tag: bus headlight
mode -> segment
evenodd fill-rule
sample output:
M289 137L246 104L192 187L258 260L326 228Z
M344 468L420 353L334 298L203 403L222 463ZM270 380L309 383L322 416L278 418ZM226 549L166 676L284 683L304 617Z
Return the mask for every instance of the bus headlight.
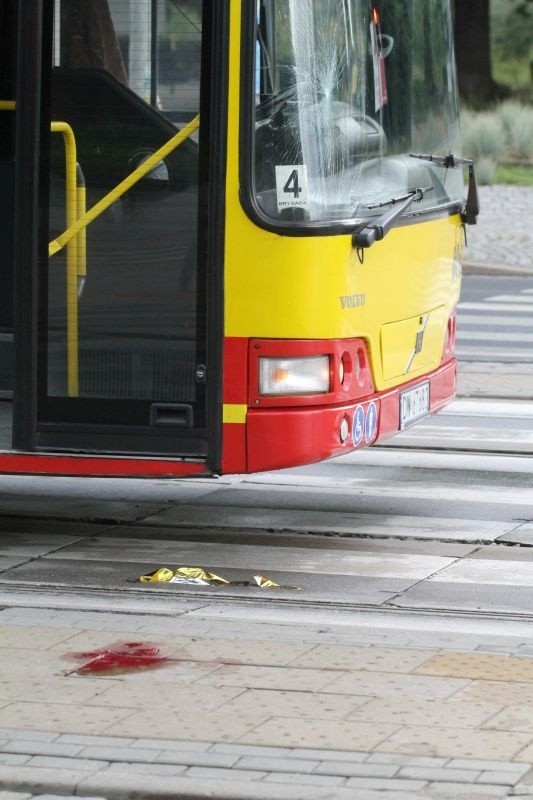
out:
M330 391L330 371L329 356L312 356L296 358L259 357L259 395L285 395L326 393Z

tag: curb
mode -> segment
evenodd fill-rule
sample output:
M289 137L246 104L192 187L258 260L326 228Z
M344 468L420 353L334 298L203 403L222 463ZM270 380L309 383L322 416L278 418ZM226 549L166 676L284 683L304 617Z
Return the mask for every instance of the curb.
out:
M45 742L47 731L40 731L41 739L27 740L23 731L14 731L22 735L9 746L0 747L0 757L4 752L12 760L0 764L0 796L7 794L6 800L25 800L24 795L31 794L34 800L54 800L82 798L89 800L256 800L371 800L384 800L385 796L399 800L414 800L444 795L451 796L470 788L467 796L509 797L511 793L521 794L522 782L531 771L531 763L509 760L457 759L450 756L438 757L381 752L305 748L291 748L158 739L145 740L74 735L78 746L88 745L92 754L46 756L54 746L59 754L68 742ZM108 748L109 759L103 761L94 750L94 741L99 738L105 743L98 750ZM509 543L531 544L527 537L509 538ZM179 745L178 749L164 750L171 742ZM32 758L36 763L27 763L23 758ZM116 738L117 748L109 742Z
M19 767L0 767L0 789L21 793L62 795L107 800L193 800L354 800L359 789L336 786L318 786L271 782L236 781L174 776L161 776L132 774L124 764L124 769L100 772L89 776L78 773L73 781L71 770L63 779L54 770ZM398 799L413 800L417 793L413 793L413 781L398 779L395 789ZM368 790L367 799L383 797L383 790ZM55 776L43 776L44 772L55 772ZM30 772L41 773L32 778Z
M495 264L484 262L478 262L466 259L463 263L463 275L501 275L521 277L533 277L533 262L530 268L521 267L516 265Z

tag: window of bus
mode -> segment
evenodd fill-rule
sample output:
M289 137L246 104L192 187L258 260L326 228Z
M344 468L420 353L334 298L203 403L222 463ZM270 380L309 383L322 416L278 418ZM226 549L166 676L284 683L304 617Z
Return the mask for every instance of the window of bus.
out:
M48 281L48 395L153 401L196 402L198 391L195 375L199 320L197 257L199 164L197 118L199 114L203 0L55 0L51 102L52 133L50 139L49 242L58 239L77 217L96 207L100 209L83 231L83 242L71 252L66 246L50 258ZM60 134L69 126L76 149L78 188L83 187L83 208L69 213L64 137ZM166 153L142 178L135 178L136 171L158 152ZM76 259L78 297L68 287L69 264ZM194 132L165 150L184 126L192 127Z
M261 216L282 224L328 223L367 217L381 212L377 205L414 188L430 189L415 210L462 203L463 178L460 170L446 170L409 154L459 155L460 142L450 0L258 0L254 72L252 191L254 206Z

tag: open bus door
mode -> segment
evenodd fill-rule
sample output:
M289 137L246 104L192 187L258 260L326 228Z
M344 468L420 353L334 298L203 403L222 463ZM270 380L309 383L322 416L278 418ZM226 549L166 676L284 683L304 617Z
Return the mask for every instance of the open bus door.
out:
M0 114L0 346L0 397L10 397L13 386L13 275L13 230L14 220L13 215L15 175L15 150L14 121L11 101L15 95L15 48L12 33L15 25L16 5L13 0L0 6L0 42L2 65L0 72Z
M13 427L6 421L1 448L28 452L101 454L145 459L133 472L150 474L150 460L169 460L168 473L216 472L220 461L220 385L223 170L224 36L220 36L224 5L192 0L57 0L53 2L5 0L0 13L1 82L0 147L2 277L0 313L0 388L5 399L14 390ZM13 329L16 374L8 373ZM15 207L15 221L7 212Z

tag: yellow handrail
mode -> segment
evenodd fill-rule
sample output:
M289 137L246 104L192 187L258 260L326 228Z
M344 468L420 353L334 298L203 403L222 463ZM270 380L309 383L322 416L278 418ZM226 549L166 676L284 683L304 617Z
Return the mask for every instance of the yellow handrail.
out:
M67 383L69 396L75 396L79 395L78 382L78 314L77 291L78 275L83 276L86 270L85 261L85 230L77 237L73 237L68 244L67 251L66 298L67 318ZM62 133L65 150L66 212L66 222L67 228L74 224L79 215L85 213L85 187L79 188L78 171L75 136L72 129L68 123L59 121L51 123L51 133ZM16 100L0 100L0 110L16 111Z
M67 251L66 292L67 326L67 386L68 396L74 397L79 395L78 377L78 237L72 237L68 244ZM51 133L62 133L65 149L66 210L66 223L68 228L75 224L78 216L77 167L76 141L72 128L68 123L57 121L51 123Z
M80 283L86 275L86 227L79 231L77 239L77 265L78 289L80 289ZM78 163L76 166L77 173L76 177L77 189L77 219L83 217L86 211L86 190L85 179L81 167Z
M82 216L75 221L67 230L49 244L49 256L56 254L65 246L80 232L99 216L136 183L151 171L162 160L198 129L200 119L198 114L194 119L178 132L140 165L129 175Z

